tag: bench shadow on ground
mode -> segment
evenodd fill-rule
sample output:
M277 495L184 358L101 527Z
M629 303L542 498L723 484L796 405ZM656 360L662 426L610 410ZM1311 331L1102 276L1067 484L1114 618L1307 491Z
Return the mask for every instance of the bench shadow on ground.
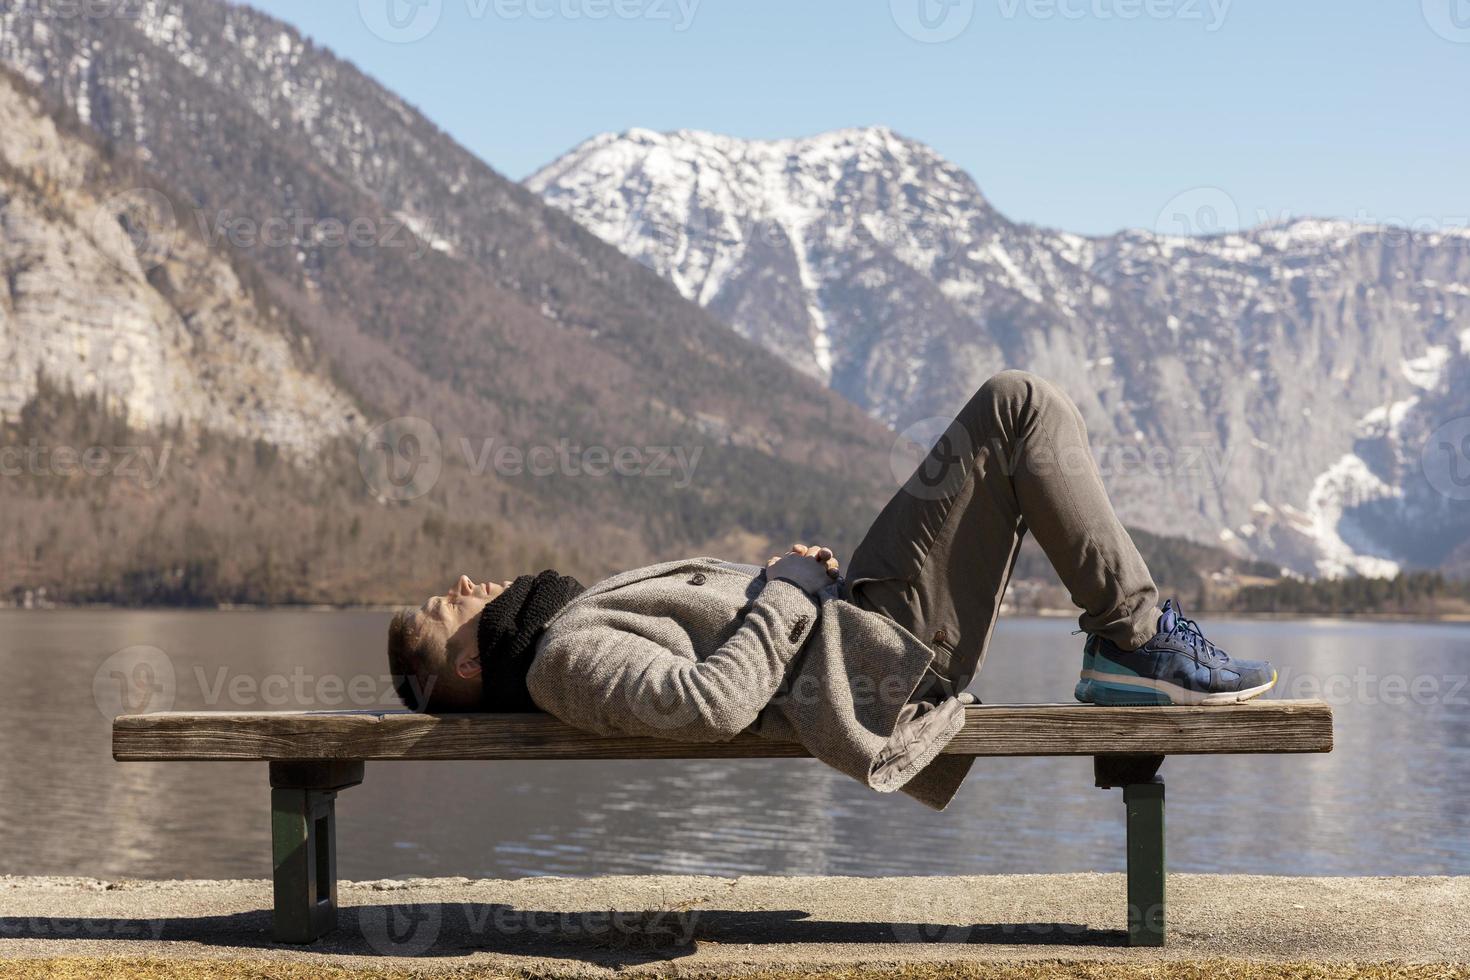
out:
M243 949L292 949L310 953L364 956L455 957L484 953L575 960L616 967L691 956L699 944L748 945L861 944L925 945L929 944L1103 947L1127 945L1124 930L1101 930L1074 923L1007 923L963 925L909 921L854 922L818 919L801 910L792 910L572 911L529 910L498 903L367 904L340 909L338 929L310 946L287 946L271 941L271 913L267 910L212 916L155 919L11 918L0 920L2 938L38 940L102 940L194 943Z

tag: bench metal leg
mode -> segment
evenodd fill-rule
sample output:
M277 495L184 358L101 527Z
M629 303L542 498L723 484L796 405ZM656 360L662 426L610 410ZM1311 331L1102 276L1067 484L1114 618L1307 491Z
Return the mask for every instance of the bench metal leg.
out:
M1165 791L1163 781L1156 777L1151 782L1126 785L1123 789L1127 827L1127 887L1129 911L1129 946L1164 946L1166 937L1166 873L1164 816Z
M297 944L311 943L337 926L337 893L335 839L335 800L337 792L361 782L365 764L358 762L270 763L272 802L273 883L274 887L273 936L277 942Z
M1160 756L1095 757L1096 785L1107 788L1121 786L1126 810L1128 935L1129 946L1164 946L1166 938L1165 790L1163 781L1156 774L1164 758Z

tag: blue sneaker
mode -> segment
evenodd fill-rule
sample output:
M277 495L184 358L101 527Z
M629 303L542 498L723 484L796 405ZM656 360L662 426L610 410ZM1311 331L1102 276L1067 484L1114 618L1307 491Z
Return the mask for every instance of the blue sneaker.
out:
M1208 705L1238 703L1262 695L1276 683L1277 673L1269 662L1234 659L1206 639L1195 622L1184 617L1176 599L1165 601L1156 635L1136 650L1126 652L1102 636L1090 635L1084 647L1083 671L1074 694L1077 700L1102 705Z

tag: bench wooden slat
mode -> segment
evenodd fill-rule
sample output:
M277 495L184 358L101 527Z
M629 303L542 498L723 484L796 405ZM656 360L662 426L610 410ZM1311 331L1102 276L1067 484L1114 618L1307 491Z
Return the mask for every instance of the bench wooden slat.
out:
M405 711L316 711L308 712L173 712L117 717L113 727L113 755L117 761L470 760L801 758L807 755L800 747L745 735L724 743L688 743L650 738L602 737L581 732L543 714L429 716ZM1048 756L1122 754L1178 755L1329 752L1333 743L1332 710L1324 701L1269 700L1214 707L1102 707L1087 705L984 705L967 708L966 725L945 750L949 754L984 756Z

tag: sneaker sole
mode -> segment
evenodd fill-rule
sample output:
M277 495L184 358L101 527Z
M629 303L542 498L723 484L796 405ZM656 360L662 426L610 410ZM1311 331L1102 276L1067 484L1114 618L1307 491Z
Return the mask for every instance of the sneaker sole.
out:
M1094 704L1114 706L1191 705L1211 706L1241 703L1257 697L1269 691L1277 681L1277 673L1273 670L1272 679L1267 683L1238 691L1216 692L1202 692L1190 690L1169 682L1149 678L1131 677L1126 684L1119 681L1119 675L1086 671L1073 694L1079 701L1083 699L1083 688L1086 684L1086 700Z

